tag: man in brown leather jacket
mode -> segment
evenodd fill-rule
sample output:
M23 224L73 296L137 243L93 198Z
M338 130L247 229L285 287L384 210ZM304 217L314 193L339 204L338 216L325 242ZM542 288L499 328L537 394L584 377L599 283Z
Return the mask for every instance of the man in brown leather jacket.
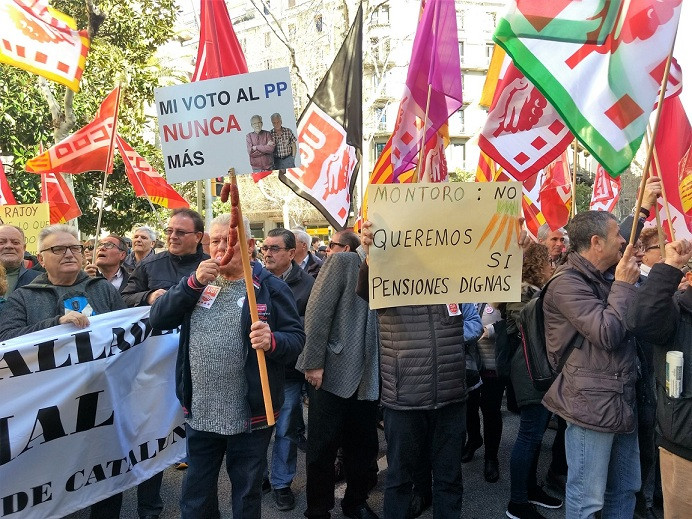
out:
M571 247L565 262L558 270L572 270L550 284L544 299L545 330L548 356L556 369L570 341L575 341L561 372L544 397L543 404L568 422L565 440L568 474L566 493L566 515L568 519L593 517L597 511L602 510L602 517L632 517L635 503L635 493L640 487L640 473L637 431L635 384L637 378L636 343L626 332L624 317L629 303L635 296L639 270L630 245L621 253L625 241L620 234L615 216L607 212L587 211L576 216L568 225Z

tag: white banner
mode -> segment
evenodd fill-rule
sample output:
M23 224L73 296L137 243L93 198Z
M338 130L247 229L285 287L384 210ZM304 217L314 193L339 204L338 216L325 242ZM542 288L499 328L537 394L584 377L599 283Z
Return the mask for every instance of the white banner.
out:
M296 124L290 78L288 67L218 78L155 89L155 100L167 182L172 183L212 178L226 175L229 169L234 168L236 174L249 174L253 172L250 161L250 152L248 143L266 145L265 134L259 142L248 135L254 133L251 120L256 114L262 118L262 132L272 131L271 114L278 113L282 117L282 125L296 135ZM262 154L272 157L272 153L261 150ZM300 166L300 157L296 156L296 165Z
M177 331L153 331L148 323L149 307L134 308L92 317L89 328L80 331L71 325L62 325L0 343L0 513L0 517L25 518L59 518L133 486L161 471L185 455L184 420L181 407L175 396L174 371L179 335Z

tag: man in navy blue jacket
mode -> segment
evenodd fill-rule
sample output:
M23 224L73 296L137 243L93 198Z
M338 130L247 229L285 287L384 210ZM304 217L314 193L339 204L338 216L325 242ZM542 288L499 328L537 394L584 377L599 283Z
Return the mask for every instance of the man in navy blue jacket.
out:
M279 411L283 402L284 366L294 364L303 346L305 337L293 296L288 286L257 263L253 264L253 282L260 321L251 323L239 246L236 242L233 259L223 267L219 262L226 252L230 215L222 215L212 222L210 230L210 259L201 262L195 272L157 299L151 309L150 324L157 329L169 329L181 326L180 341L176 370L176 393L185 411L189 466L183 481L180 506L182 518L219 517L217 493L218 474L224 455L233 490L232 507L234 517L261 518L261 486L272 429L267 423L255 350L262 349L265 353L271 395L274 409ZM244 220L246 235L250 236L249 222ZM248 249L254 250L254 240L249 238Z

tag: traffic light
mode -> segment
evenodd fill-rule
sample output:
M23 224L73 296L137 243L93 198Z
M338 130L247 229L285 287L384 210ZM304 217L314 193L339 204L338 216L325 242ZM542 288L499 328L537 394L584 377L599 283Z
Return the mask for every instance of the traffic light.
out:
M217 198L220 196L224 183L224 177L218 177L211 179L211 190L212 196Z

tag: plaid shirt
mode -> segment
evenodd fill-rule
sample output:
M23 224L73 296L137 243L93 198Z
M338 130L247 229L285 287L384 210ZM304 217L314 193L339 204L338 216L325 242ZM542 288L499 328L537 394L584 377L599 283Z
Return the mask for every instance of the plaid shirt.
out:
M274 156L280 158L284 158L293 155L292 144L296 142L296 138L290 129L281 126L280 134L277 135L276 130L272 128L271 133L275 143Z

